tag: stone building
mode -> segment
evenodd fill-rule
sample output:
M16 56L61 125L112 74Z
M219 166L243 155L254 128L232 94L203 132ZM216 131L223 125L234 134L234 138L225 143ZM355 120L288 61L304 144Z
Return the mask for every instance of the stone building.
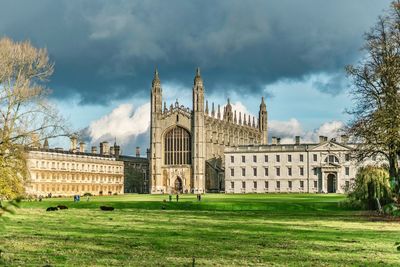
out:
M78 148L76 137L71 137L71 149L67 151L60 148L53 149L49 147L47 139L42 147L32 147L27 150L27 163L30 176L26 189L27 194L45 196L50 194L54 196L64 196L88 193L95 195L108 194L120 194L124 193L124 165L122 161L117 161L115 156L120 154L120 148L116 144L110 147L107 142L100 143L100 153L97 153L97 148L93 146L90 154L85 151L85 144L81 142Z
M268 137L267 128L267 115L266 106L263 98L260 107L258 120L234 111L229 101L223 108L223 114L219 105L216 110L213 103L209 111L208 101L205 101L205 91L199 69L197 69L192 90L192 107L190 108L179 105L178 101L168 109L165 102L163 107L161 83L156 69L153 81L152 80L151 97L150 174L151 193L168 193L172 192L199 193L224 190L224 148L253 144L267 144Z
M356 162L351 159L350 155L355 146L352 144L347 143L347 138L343 135L340 143L333 139L329 140L321 135L319 143L301 144L300 137L296 137L295 144L281 144L278 138L272 137L272 144L266 145L240 146L225 149L225 193L250 193L283 192L326 193L343 193L350 185L354 180L358 166Z
M149 161L148 157L141 157L140 152L140 147L136 147L136 156L130 156L120 155L117 160L123 161L124 165L124 193L138 193L142 194L145 193L149 193Z

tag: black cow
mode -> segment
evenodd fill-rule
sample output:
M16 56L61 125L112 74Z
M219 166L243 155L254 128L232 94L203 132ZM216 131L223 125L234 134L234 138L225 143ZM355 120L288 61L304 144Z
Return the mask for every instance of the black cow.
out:
M58 209L63 210L64 209L68 209L68 207L64 205L58 205L58 207L57 205Z
M114 209L114 207L106 206L100 206L100 209L104 211L113 211Z
M45 210L48 211L56 211L59 209L56 207L49 207Z

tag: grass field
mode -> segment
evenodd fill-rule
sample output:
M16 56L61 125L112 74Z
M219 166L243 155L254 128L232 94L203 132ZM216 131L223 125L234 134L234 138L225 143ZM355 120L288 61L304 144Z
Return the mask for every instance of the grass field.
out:
M46 265L59 266L191 266L194 256L196 266L303 266L400 266L400 252L396 252L395 242L400 242L400 222L374 221L363 213L339 208L338 203L345 197L337 195L311 195L299 194L237 195L207 194L200 203L196 201L196 195L183 195L178 202L162 203L169 196L136 195L93 197L88 203L83 197L80 203L73 203L72 199L46 199L41 202L23 202L15 215L7 215L4 227L0 228L0 246L1 252L0 265L15 266L42 266ZM45 208L59 204L67 205L69 209L46 213ZM100 211L98 207L103 204L113 206L117 210L110 212ZM163 204L167 209L161 210Z

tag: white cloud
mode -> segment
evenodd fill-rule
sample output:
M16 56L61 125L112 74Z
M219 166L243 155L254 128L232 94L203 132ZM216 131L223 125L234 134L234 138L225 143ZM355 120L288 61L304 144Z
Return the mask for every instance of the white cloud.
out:
M110 113L97 120L90 123L89 129L89 133L92 143L105 140L112 141L115 137L118 142L123 145L128 143L132 139L141 134L145 133L149 129L150 123L150 103L148 102L139 107L135 110L133 104L121 104Z
M339 137L341 133L341 129L344 127L344 123L340 121L334 121L326 122L320 125L320 127L310 131L305 131L303 130L300 122L296 119L293 118L287 121L270 121L268 131L269 129L269 136L271 137L275 136L281 138L281 143L285 143L287 144L294 143L294 136L301 136L301 142L306 142L313 143L318 142L320 136L325 136L329 139Z

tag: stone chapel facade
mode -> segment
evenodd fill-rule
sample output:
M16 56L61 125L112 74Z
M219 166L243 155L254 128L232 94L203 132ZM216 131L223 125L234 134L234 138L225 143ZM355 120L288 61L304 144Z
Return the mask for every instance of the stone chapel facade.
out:
M156 69L152 83L151 94L150 168L150 186L152 194L173 193L193 193L216 192L225 191L224 172L224 149L241 145L264 145L268 143L267 122L267 113L263 97L260 107L258 120L232 110L232 106L229 101L223 108L225 112L221 113L220 106L215 111L214 102L209 112L208 101L205 101L205 92L199 68L197 69L193 85L192 108L185 107L177 102L167 109L165 101L163 107L161 82Z

